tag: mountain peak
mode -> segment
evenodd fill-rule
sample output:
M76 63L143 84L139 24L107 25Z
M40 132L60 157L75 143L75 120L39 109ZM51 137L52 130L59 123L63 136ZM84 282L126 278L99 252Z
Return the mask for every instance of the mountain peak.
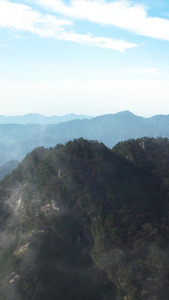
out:
M128 110L124 110L126 111L122 111L115 114L117 115L121 115L132 116L137 116Z
M0 193L1 267L0 300L18 299L22 300L29 299L43 300L54 299L65 300L80 299L92 300L131 299L168 299L169 290L168 277L169 262L167 256L169 249L168 235L169 229L168 217L169 207L169 190L167 178L168 168L169 139L142 139L119 143L113 150L107 148L101 143L80 138L62 145L47 149L40 147L31 152L19 165L17 169L0 183ZM143 142L148 146L143 148Z

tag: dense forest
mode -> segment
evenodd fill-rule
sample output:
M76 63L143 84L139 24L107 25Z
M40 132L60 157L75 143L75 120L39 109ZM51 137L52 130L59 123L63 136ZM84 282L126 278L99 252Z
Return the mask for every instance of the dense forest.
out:
M42 147L37 148L27 155L17 168L0 183L0 300L7 300L71 300L168 300L169 290L169 140L165 138L144 138L120 142L112 149L107 148L104 144L96 141L89 141L82 138L67 142L65 145L59 144L55 147L46 149Z

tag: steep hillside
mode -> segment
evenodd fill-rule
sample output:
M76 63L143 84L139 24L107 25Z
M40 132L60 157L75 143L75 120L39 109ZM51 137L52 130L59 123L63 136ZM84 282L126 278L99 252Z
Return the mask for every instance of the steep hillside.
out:
M67 299L102 300L137 300L168 300L169 290L169 262L168 258L169 246L169 161L168 157L169 149L169 139L152 139L146 138L119 143L113 150L108 149L104 144L93 141L88 141L81 138L67 143L65 146L59 144L54 148L47 149L40 147L29 153L16 170L2 181L0 187L0 221L1 237L0 260L1 266L0 299L16 299L20 300L35 299L56 299L63 300Z

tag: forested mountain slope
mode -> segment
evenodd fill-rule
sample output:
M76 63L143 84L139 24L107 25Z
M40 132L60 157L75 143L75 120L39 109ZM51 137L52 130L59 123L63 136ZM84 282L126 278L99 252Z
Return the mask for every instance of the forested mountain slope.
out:
M1 182L0 189L0 229L1 235L0 262L1 266L0 281L0 299L12 299L25 300L29 299L42 300L52 299L63 300L68 299L99 300L148 300L168 300L169 290L169 190L169 139L154 139L145 138L137 140L131 140L119 144L111 150L102 144L95 141L88 141L81 138L53 148L46 149L42 147L36 149L27 156L15 171Z

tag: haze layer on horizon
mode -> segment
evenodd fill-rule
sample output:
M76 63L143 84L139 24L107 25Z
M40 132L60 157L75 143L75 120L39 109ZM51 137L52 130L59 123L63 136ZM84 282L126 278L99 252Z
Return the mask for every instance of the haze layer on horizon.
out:
M169 26L169 4L167 0L118 1L98 0L72 0L68 1L54 0L0 0L0 96L1 102L0 115L23 115L29 113L38 113L46 115L62 115L70 113L90 115L94 116L128 110L135 114L147 117L158 114L169 114L169 68L168 64Z

